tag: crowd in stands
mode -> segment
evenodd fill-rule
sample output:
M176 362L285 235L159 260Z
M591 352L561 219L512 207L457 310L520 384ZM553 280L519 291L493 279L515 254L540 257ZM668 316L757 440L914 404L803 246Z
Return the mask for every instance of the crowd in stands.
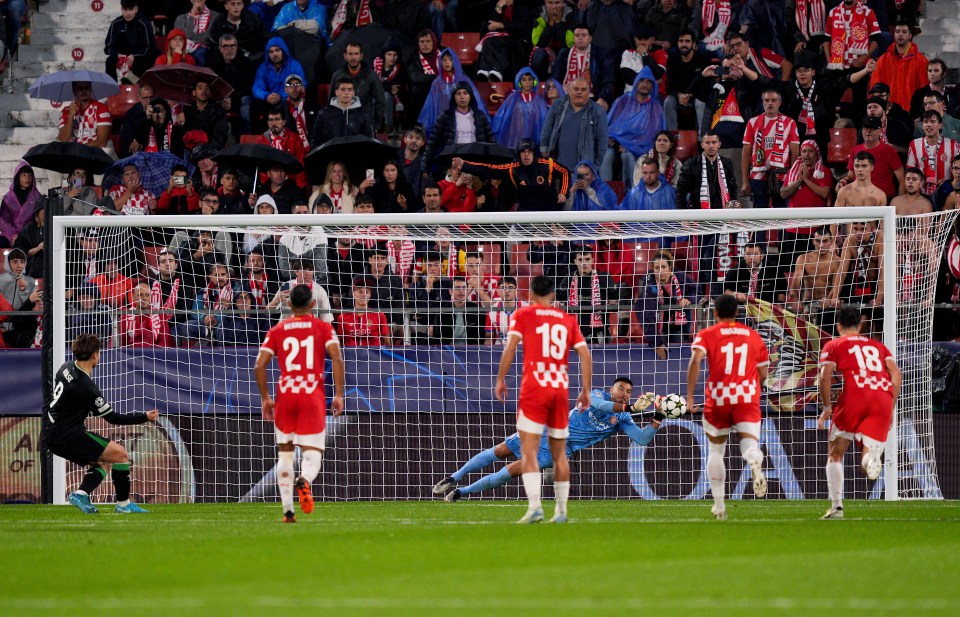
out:
M91 96L88 84L75 83L76 100L63 108L59 139L104 147L113 142L117 154L169 152L184 159L161 195L142 187L138 165L128 164L118 185L97 187L84 169L76 169L64 194L68 213L192 214L215 221L216 214L470 212L775 208L893 204L902 215L956 208L960 186L960 99L946 83L949 66L912 42L919 8L915 0L486 0L366 0L265 2L237 0L125 0L106 37L107 73L133 84L152 66L181 63L208 67L233 87L233 94L215 101L211 79L195 79L189 101L165 101L146 83L138 87L139 100L119 119ZM318 307L352 344L502 342L507 315L522 301L528 265L556 278L559 301L579 314L585 335L594 341L642 340L662 354L689 334L697 304L722 291L778 302L829 325L828 311L842 301L881 304L884 292L877 253L883 232L868 224L857 229L801 228L754 236L732 247L716 236L665 239L650 246L643 267L637 265L635 242L538 242L488 247L454 246L442 227L435 242L379 242L303 234L150 233L100 239L92 230L74 242L70 284L79 328L91 312L121 309L126 315L111 336L115 345L247 344L268 326L267 310L282 308L290 283L312 284ZM214 162L216 151L245 136L303 159L312 148L350 134L397 140L397 158L362 179L349 176L349 160L292 176L279 166L262 170L258 181ZM21 165L0 211L3 238L30 272L42 258L34 174ZM517 153L500 165L438 155L449 145L495 141ZM960 303L960 275L943 260L938 302ZM937 326L940 337L957 338L956 313L947 313ZM23 308L33 296L18 283L16 305L0 283L6 302ZM137 257L124 264L109 261L126 242ZM739 253L739 261L720 274L718 254ZM366 36L378 26L388 29L388 39ZM487 82L513 82L499 91ZM160 257L147 269L147 254Z

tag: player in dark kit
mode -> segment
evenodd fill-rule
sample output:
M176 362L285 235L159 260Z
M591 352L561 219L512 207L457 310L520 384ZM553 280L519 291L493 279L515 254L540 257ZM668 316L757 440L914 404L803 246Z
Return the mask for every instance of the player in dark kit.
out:
M85 513L98 513L97 508L90 502L90 495L107 476L106 466L110 466L111 477L116 490L116 513L144 513L148 511L129 500L130 488L130 460L127 452L122 445L96 433L86 430L85 419L92 414L116 425L132 425L156 421L159 412L155 410L142 413L117 414L102 396L100 389L90 377L99 362L100 340L95 334L81 334L72 343L73 360L60 367L55 376L52 403L43 418L42 443L54 454L82 466L90 465L77 491L69 495L68 501Z

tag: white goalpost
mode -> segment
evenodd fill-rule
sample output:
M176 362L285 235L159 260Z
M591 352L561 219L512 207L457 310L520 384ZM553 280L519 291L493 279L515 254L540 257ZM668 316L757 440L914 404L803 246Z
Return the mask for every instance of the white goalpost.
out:
M162 421L154 426L110 427L88 419L90 428L124 443L131 455L134 499L139 502L275 501L273 426L263 421L252 369L264 332L283 317L284 294L295 284L310 285L321 317L333 322L341 338L347 370L347 414L328 420L326 454L313 492L325 500L431 499L432 484L512 433L520 362L515 363L508 405L496 402L493 392L505 320L527 295L532 276L553 277L560 305L578 316L595 358L594 389L608 389L617 375L631 377L638 392L684 393L691 335L712 321L710 298L725 291L739 295L743 317L763 335L773 359L766 389L761 445L767 454L768 498L825 498L826 431L817 431L816 373L820 347L833 337L833 313L838 303L853 302L864 308L866 330L894 352L905 376L887 448L885 474L875 483L855 472L848 473L847 496L890 500L942 498L936 473L931 406L932 307L940 257L958 211L898 218L891 207L457 214L53 217L53 369L68 359L70 341L81 332L96 332L104 345L94 379L118 413L160 409ZM573 498L698 499L707 494L705 437L696 416L667 421L650 444L642 448L621 434L574 455ZM59 504L81 479L79 467L55 458L52 495ZM730 458L729 498L753 498L748 467ZM518 498L523 493L515 483L470 498ZM845 463L852 471L856 455L850 452Z

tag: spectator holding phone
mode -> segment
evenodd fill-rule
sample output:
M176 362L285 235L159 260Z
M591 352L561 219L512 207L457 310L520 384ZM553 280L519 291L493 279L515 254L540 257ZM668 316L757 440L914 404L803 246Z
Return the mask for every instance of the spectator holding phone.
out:
M26 255L21 249L13 249L5 257L5 270L0 276L0 293L10 306L12 311L32 311L38 306L42 299L42 292L38 288L37 281L24 273L26 265ZM8 347L23 348L29 347L36 331L37 324L34 314L25 316L15 316L2 324L3 339Z
M183 165L175 165L172 170L168 188L160 196L155 210L155 214L190 214L200 210L200 202L199 197L188 177L188 169Z

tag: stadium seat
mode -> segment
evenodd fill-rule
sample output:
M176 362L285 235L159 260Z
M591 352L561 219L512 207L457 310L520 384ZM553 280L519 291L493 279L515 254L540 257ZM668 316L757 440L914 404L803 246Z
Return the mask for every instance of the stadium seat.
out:
M500 275L502 266L502 247L498 244L485 243L478 246L477 250L481 253L483 266L485 266L484 271L495 275Z
M147 270L147 274L155 276L158 273L159 253L167 247L162 246L145 246L143 249L144 255L144 259Z
M607 183L614 192L616 194L618 203L622 202L626 193L625 185L623 181L612 180L607 182Z
M479 32L445 32L442 36L441 43L442 47L452 49L457 55L463 66L472 66L476 61L478 54L476 47L479 44L480 36Z
M317 100L318 104L322 107L328 105L330 101L330 84L325 83L321 83L317 85Z
M239 142L241 144L255 144L258 142L260 135L248 134L240 135Z
M538 276L543 274L543 264L531 264L528 257L529 243L518 243L511 247L510 273L515 276L522 277Z
M129 109L139 102L138 89L137 85L127 84L121 84L119 93L107 98L106 103L113 120L122 120Z
M635 261L635 273L640 279L649 272L652 258L656 251L660 249L658 242L637 242L634 247Z
M697 132L693 130L680 130L677 135L677 144L675 154L677 159L682 162L694 157L698 154L698 147Z
M13 249L3 249L2 253L0 253L0 274L4 273L6 268L7 258L8 253Z
M505 99L513 89L513 84L510 82L476 82L476 86L480 94L481 98L491 117L496 114Z
M857 132L855 128L829 128L830 140L827 147L827 160L828 164L845 164L849 159L853 148L856 144L857 136Z

